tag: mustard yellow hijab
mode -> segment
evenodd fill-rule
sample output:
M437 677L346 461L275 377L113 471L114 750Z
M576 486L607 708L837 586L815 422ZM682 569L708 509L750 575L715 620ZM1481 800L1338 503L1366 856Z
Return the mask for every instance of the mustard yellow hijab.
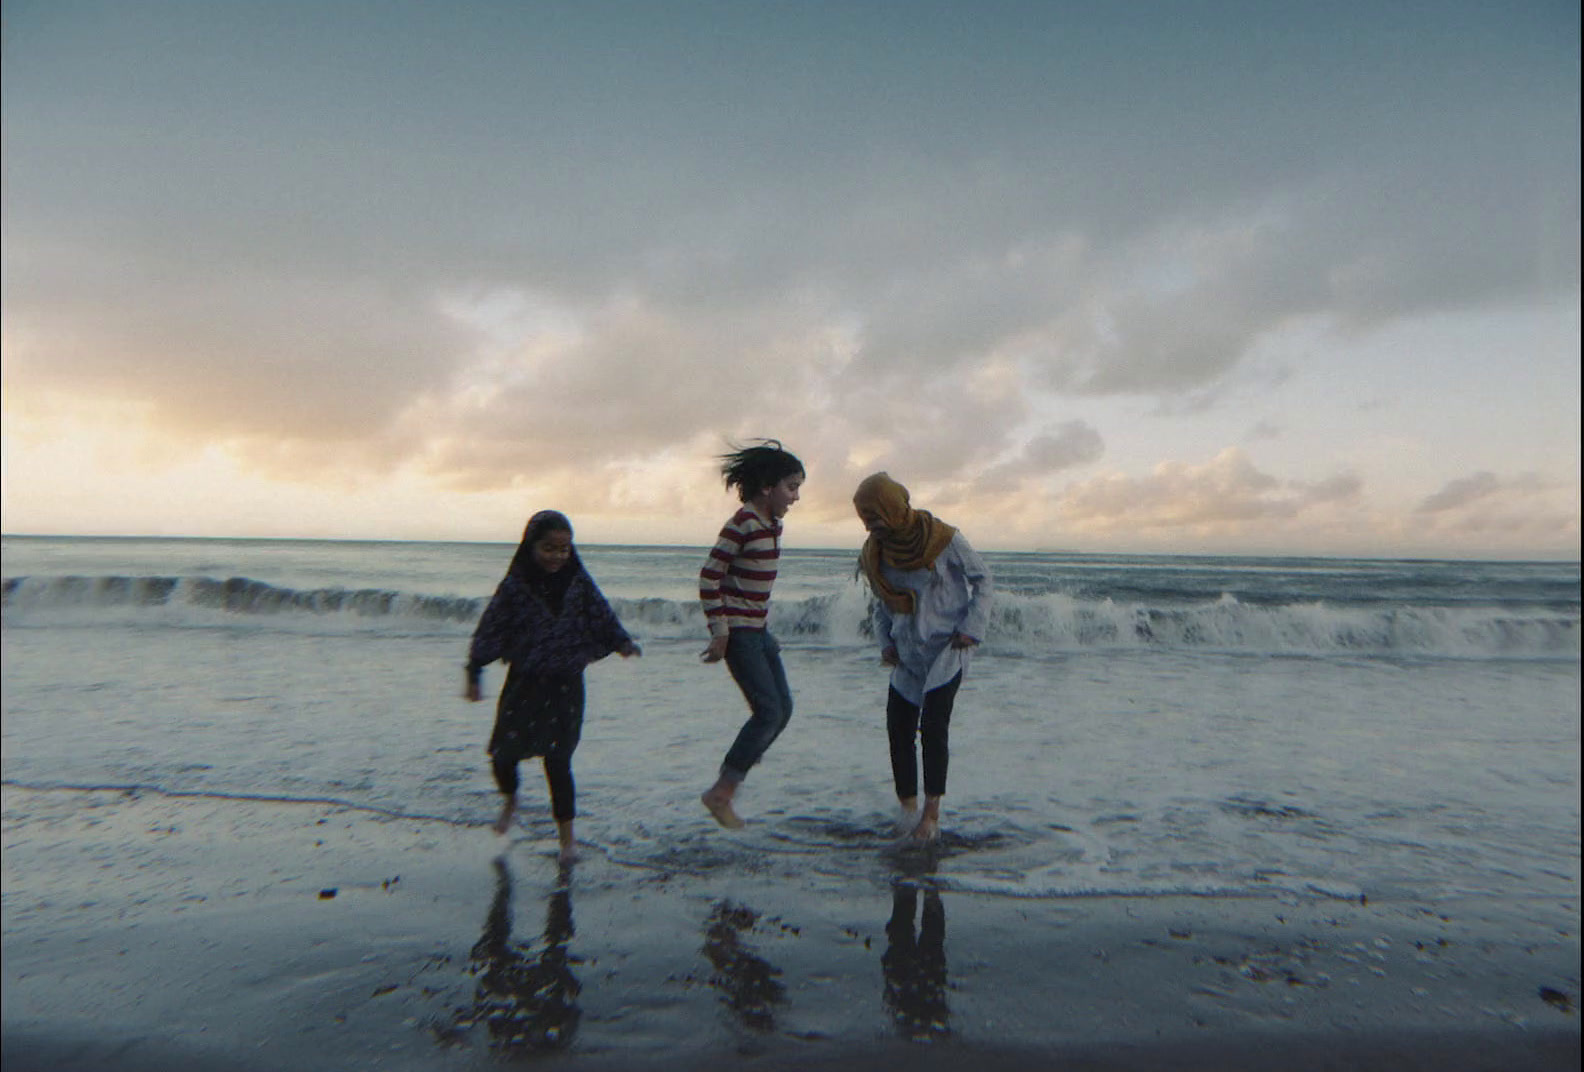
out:
M871 533L860 552L860 566L875 594L891 611L912 614L915 609L914 595L886 583L881 568L882 562L902 571L931 568L935 560L950 543L957 530L926 511L911 508L908 490L883 471L863 479L853 497L854 506L861 517L868 515L878 519L888 532L882 541Z

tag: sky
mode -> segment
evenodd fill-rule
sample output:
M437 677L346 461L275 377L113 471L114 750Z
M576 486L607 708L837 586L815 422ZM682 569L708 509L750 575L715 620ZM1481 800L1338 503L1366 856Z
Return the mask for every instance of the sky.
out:
M785 527L787 547L855 547L862 538L850 497L862 476L884 469L984 550L1578 559L1580 543L1580 34L1576 1L1297 4L1184 0L648 2L8 0L2 12L3 532L513 541L536 509L563 509L585 542L707 545L735 506L715 459L732 444L773 436L804 461L808 482Z

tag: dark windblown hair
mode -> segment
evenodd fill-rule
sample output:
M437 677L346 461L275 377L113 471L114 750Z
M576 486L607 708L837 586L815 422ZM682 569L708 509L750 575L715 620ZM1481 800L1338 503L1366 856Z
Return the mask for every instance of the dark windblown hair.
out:
M740 500L745 502L765 489L773 486L789 476L805 474L804 466L797 457L784 449L777 439L759 439L753 445L744 447L728 443L733 448L730 453L719 456L722 466L721 471L727 488L737 487Z

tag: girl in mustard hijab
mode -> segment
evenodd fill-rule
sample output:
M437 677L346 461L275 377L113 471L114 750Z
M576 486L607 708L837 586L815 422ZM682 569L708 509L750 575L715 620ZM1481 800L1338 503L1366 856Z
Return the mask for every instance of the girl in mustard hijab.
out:
M854 506L869 535L860 554L860 568L875 596L875 632L884 665L892 668L887 706L887 725L894 782L910 839L925 843L939 837L940 802L945 792L949 753L949 724L955 697L972 650L985 635L994 586L988 567L959 531L923 510L911 508L908 490L881 471L862 480L853 498ZM925 800L921 812L918 806L918 766L914 740L921 742Z

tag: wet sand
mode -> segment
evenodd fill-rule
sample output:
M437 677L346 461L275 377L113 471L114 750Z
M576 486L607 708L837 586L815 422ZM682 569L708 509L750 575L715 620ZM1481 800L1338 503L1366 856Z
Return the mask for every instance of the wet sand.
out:
M822 869L818 857L759 858L719 832L720 855L682 865L620 863L595 846L570 871L555 864L552 826L534 815L511 838L435 820L401 819L334 805L4 787L3 1060L5 1069L319 1070L493 1068L519 1058L540 1069L1071 1069L1577 1069L1580 1055L1578 902L1461 899L1436 906L1402 900L1198 897L1021 899L935 890L928 854L901 854L865 868Z

